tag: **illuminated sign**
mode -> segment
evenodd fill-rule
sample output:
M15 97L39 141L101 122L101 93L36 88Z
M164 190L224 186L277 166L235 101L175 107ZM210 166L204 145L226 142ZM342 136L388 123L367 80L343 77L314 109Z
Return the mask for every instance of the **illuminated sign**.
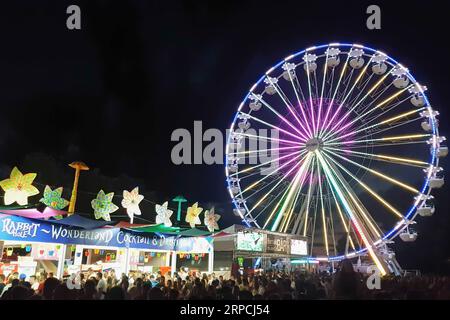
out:
M193 251L202 252L213 239L210 237L203 237L199 241L197 238L177 239L174 237L167 237L123 230L119 228L103 228L88 230L82 230L51 223L51 221L33 220L11 215L6 215L0 214L0 239L4 240L34 242L74 244L119 247L126 247L140 249L151 249L170 250Z
M266 251L269 253L275 253L288 254L289 252L289 239L286 237L279 236L268 234L267 237L267 242Z
M295 239L291 239L291 251L290 253L294 255L307 255L307 242L304 240Z
M263 234L252 232L238 232L237 237L237 242L236 246L237 250L251 251L262 252L263 250Z

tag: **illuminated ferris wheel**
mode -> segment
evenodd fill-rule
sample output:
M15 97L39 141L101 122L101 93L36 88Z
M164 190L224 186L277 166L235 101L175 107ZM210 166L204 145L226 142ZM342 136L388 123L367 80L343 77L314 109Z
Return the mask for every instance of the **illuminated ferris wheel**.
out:
M413 229L417 216L431 216L434 212L432 189L441 187L444 183L442 169L439 165L439 158L447 155L448 149L444 145L445 137L439 136L437 117L439 113L431 106L425 92L427 88L417 82L408 69L381 51L354 44L341 44L337 43L310 48L289 56L272 67L254 84L239 106L230 129L226 149L226 173L229 192L235 206L235 212L247 225L274 231L305 236L309 239L308 255L313 259L332 261L369 254L380 269L386 271L384 261L393 254L386 245L398 235L403 241L414 241L419 234Z

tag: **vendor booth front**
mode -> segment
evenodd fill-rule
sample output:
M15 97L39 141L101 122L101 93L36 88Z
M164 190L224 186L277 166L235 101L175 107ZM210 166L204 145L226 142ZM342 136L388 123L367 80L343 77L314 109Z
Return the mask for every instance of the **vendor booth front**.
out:
M7 275L16 271L30 276L39 272L53 273L56 277L60 278L79 272L91 274L97 272L113 271L118 278L121 274L138 273L160 273L164 275L168 272L184 271L201 273L206 272L212 272L214 255L212 236L195 236L169 235L158 232L153 233L136 231L130 228L112 227L105 222L92 220L75 215L59 220L30 219L10 214L0 214L0 242L2 257L0 264L0 272Z
M174 252L173 257L172 272L191 273L195 273L199 274L204 273L211 273L213 270L214 255L213 242L213 237L203 236L201 237L193 237L179 238L176 245L176 252Z
M162 235L134 232L127 230L107 226L89 230L81 228L79 223L76 227L67 225L64 220L69 219L74 220L73 216L65 219L52 221L48 220L30 219L13 215L0 214L0 243L2 256L0 273L7 274L14 271L31 275L44 269L47 273L52 272L59 278L65 275L78 272L114 270L118 276L123 273L127 274L133 265L132 261L137 261L134 266L144 268L170 270L171 266L170 260L171 254L175 251L176 237L166 237ZM144 256L143 264L140 264L142 260L140 256Z

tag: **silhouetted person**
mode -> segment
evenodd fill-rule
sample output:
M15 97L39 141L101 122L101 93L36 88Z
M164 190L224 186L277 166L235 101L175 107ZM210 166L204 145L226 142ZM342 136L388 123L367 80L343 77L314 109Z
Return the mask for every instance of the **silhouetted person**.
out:
M115 286L108 290L108 291L106 295L105 300L125 300L125 294L123 290L120 286Z
M74 292L67 287L66 283L61 283L56 286L56 287L53 294L53 300L72 300L74 295L73 294Z
M94 300L97 294L96 285L95 281L91 279L90 279L86 281L84 288L84 293L80 296L80 300Z
M43 290L43 295L46 300L52 300L54 291L56 288L60 283L61 282L57 279L53 277L49 277L44 281Z
M148 291L147 300L165 300L162 292L159 287L154 287Z
M32 293L31 290L25 287L20 285L16 285L8 290L6 294L5 300L25 300L31 297Z
M350 260L347 259L342 261L341 265L341 269L336 273L333 286L334 296L335 299L357 299L359 291L359 279L358 274L354 271L353 266Z

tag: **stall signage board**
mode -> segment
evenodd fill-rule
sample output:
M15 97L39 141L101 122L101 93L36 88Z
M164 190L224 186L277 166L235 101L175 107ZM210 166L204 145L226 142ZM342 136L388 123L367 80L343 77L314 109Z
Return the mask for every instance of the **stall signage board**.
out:
M212 242L213 238L211 237L191 237L187 238L179 238L176 246L176 250L179 252L190 253L208 253L212 251Z
M263 235L262 233L252 232L238 232L236 245L236 249L245 251L262 252L264 246Z
M104 228L89 230L82 230L57 224L10 215L0 215L0 239L3 241L7 240L16 241L53 243L71 244L134 248L141 249L175 250L178 239L172 236L168 237L153 235L148 235L136 232L126 231L116 228Z
M290 243L288 238L286 237L279 236L277 235L267 234L266 252L271 253L290 254Z
M291 239L291 254L296 255L307 255L307 241L298 239Z

